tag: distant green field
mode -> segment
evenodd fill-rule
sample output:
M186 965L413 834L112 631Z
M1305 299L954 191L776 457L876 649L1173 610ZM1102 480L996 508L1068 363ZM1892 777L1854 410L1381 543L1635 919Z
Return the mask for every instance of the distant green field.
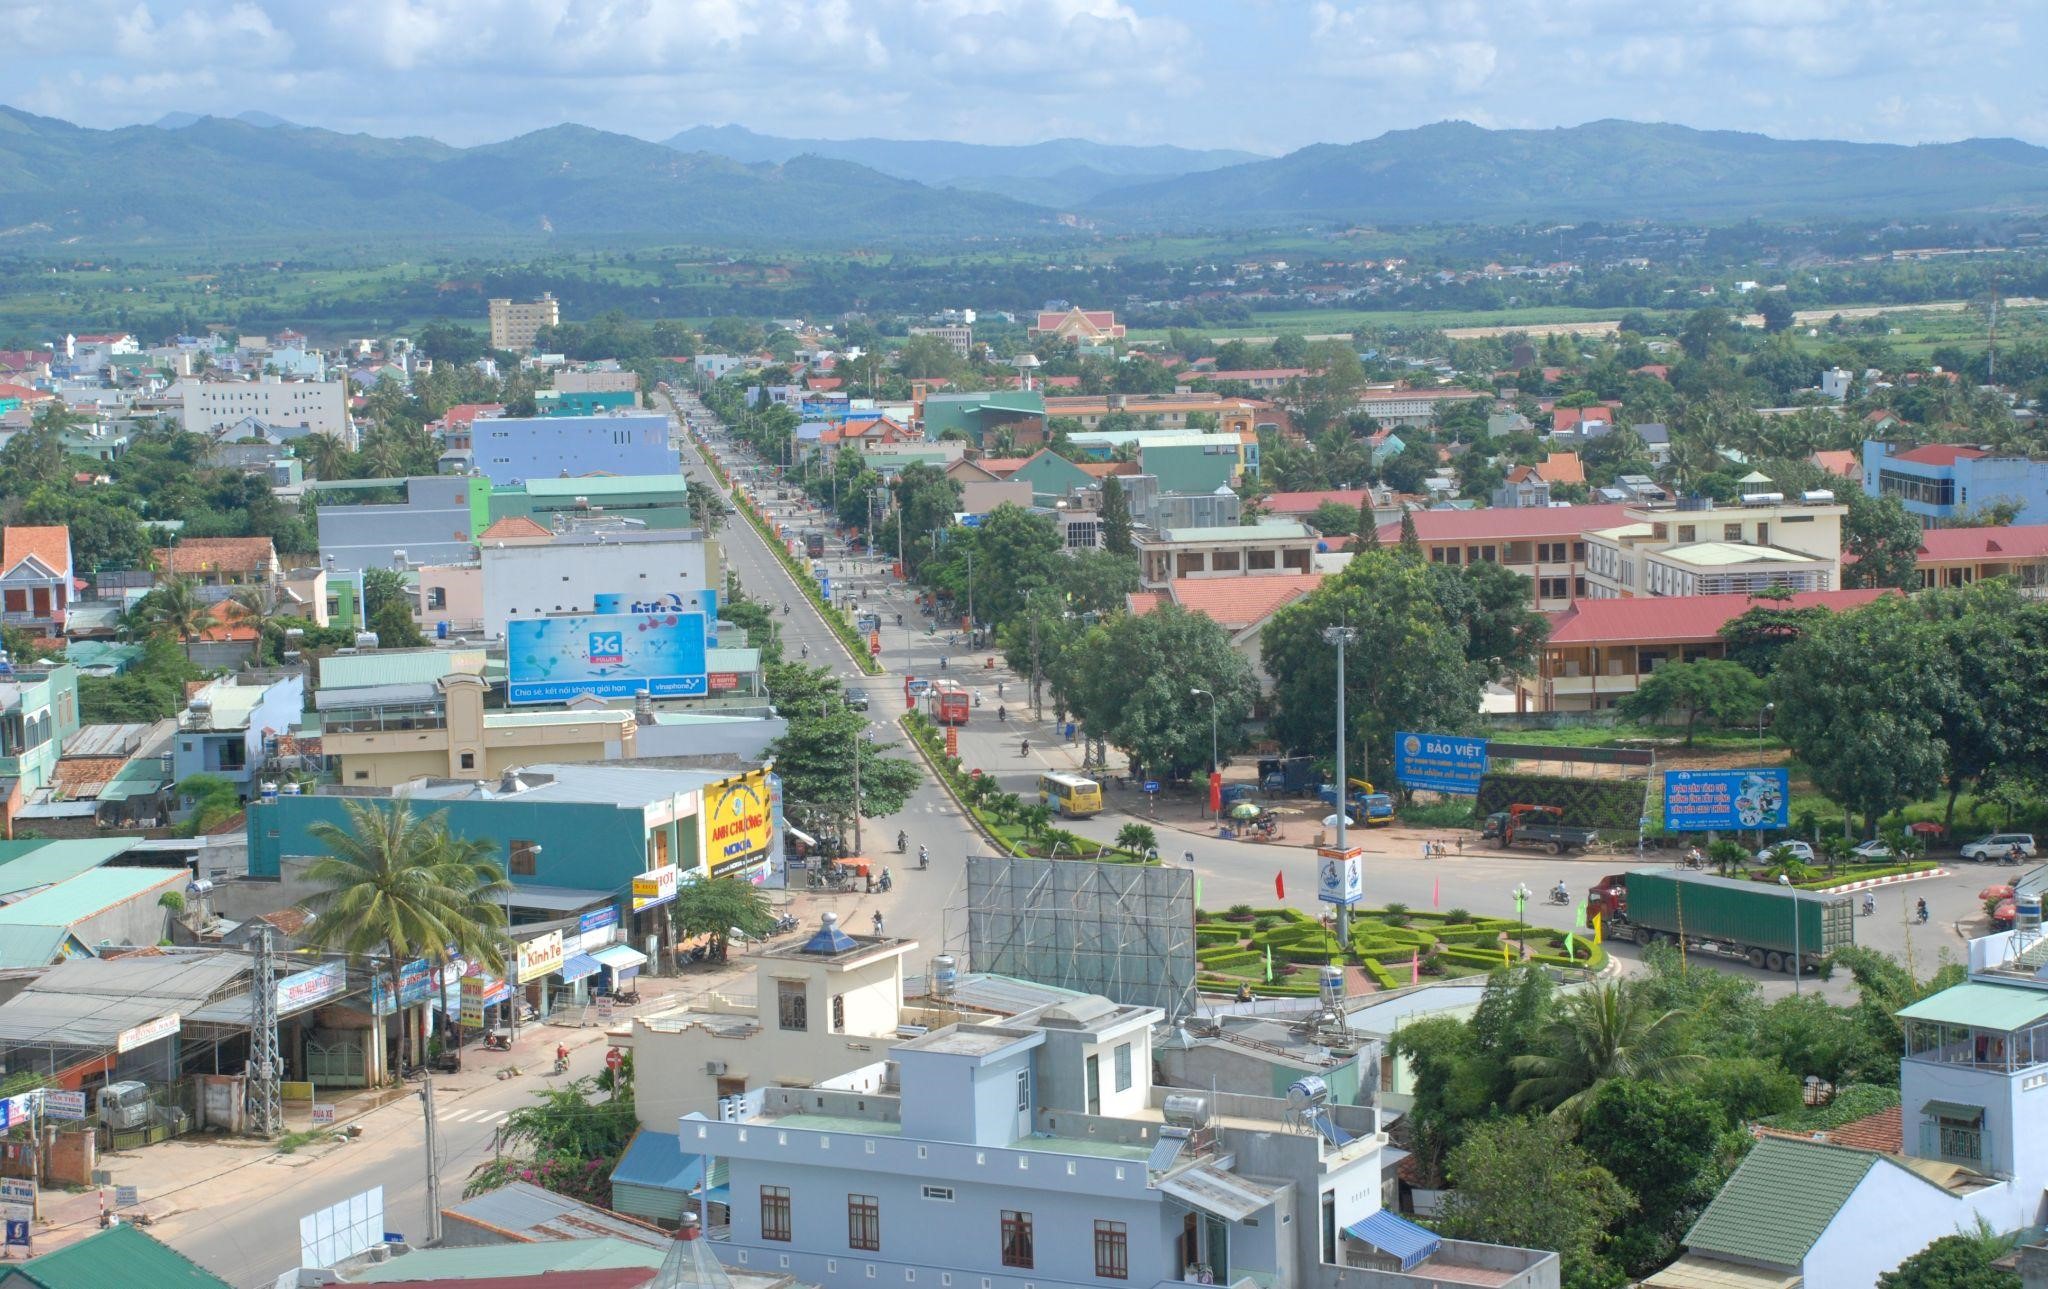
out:
M1511 326L1547 323L1617 320L1625 310L1558 306L1542 306L1503 310L1375 310L1327 309L1292 311L1254 311L1252 324L1193 329L1206 336L1284 334L1291 333L1314 334L1369 331L1390 327L1408 330L1435 328ZM1166 329L1131 329L1130 339L1166 339Z
M1880 337L1904 358L1928 359L1936 348L1953 347L1972 353L1984 351L1989 343L1987 320L1980 311L1934 312L1901 310L1883 315L1890 333ZM1999 315L1999 338L2002 345L2022 340L2037 342L2048 341L2048 307L2001 308ZM1806 349L1824 349L1843 339L1821 327L1819 336L1807 336L1805 327L1794 330L1794 340Z

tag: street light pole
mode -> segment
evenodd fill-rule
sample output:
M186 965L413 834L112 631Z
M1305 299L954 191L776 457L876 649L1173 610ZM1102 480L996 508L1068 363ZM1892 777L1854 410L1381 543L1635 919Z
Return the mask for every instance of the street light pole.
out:
M1220 773L1220 761L1218 735L1218 721L1216 699L1214 693L1201 688L1191 688L1190 696L1206 696L1209 701L1212 731L1212 776Z
M1518 883L1512 892L1517 912L1518 934L1518 951L1526 955L1526 923L1525 912L1526 904L1533 892L1523 883Z
M1355 630L1345 626L1329 626L1322 631L1324 641L1336 647L1336 719L1335 760L1336 794L1336 849L1341 853L1347 852L1348 796L1347 737L1345 648L1356 636ZM1340 902L1338 907L1338 936L1340 948L1349 949L1349 904Z

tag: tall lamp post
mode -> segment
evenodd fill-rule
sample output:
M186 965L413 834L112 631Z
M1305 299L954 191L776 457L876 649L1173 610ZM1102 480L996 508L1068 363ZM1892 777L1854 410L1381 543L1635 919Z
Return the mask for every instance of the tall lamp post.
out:
M1340 853L1347 852L1348 798L1346 679L1345 649L1356 637L1356 630L1345 626L1329 626L1322 631L1322 639L1335 647L1336 678L1335 765L1336 791L1336 848ZM1349 949L1349 904L1339 902L1338 907L1338 940L1341 948Z
M1526 954L1526 926L1525 911L1526 905L1532 894L1531 890L1523 883L1518 883L1511 893L1516 905L1518 929L1518 951Z
M1800 937L1800 911L1798 893L1793 891L1790 903L1792 919L1794 946L1794 953L1791 966L1794 977L1795 997L1801 993L1803 966ZM1779 886L1788 888L1791 886L1789 875L1781 872L1778 879Z
M1766 702L1759 711L1757 721L1757 764L1760 771L1764 759L1763 746L1763 732L1766 719L1775 709L1775 702ZM1760 822L1755 837L1758 848L1762 847L1764 830Z
M1211 719L1212 745L1212 776L1220 773L1220 762L1218 736L1218 721L1216 700L1213 692L1200 688L1191 688L1190 697L1206 697L1209 701Z

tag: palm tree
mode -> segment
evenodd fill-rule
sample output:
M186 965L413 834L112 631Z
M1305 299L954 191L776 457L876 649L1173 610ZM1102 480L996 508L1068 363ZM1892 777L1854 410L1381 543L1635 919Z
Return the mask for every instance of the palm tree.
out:
M1667 1081L1687 1075L1702 1057L1676 1050L1676 1032L1683 1015L1678 1009L1653 1014L1636 992L1620 982L1609 982L1562 999L1552 1019L1539 1030L1540 1051L1513 1057L1509 1068L1520 1077L1509 1100L1512 1107L1544 1106L1558 1116L1575 1119L1608 1081L1621 1078Z
M339 435L323 432L308 435L298 441L294 451L310 469L316 478L329 481L343 478L351 451Z
M307 931L311 943L358 957L383 957L393 1006L399 998L401 964L419 956L443 965L458 954L502 975L506 956L505 917L498 900L509 888L502 869L489 855L490 844L452 836L447 830L445 810L420 819L403 800L387 804L354 800L346 801L347 826L324 821L313 825L309 834L329 851L307 867L306 878L320 889L299 904L311 917ZM401 1065L410 1058L410 1034L401 1024Z
M170 634L182 642L189 660L192 644L214 621L214 607L200 598L195 581L188 578L172 576L163 580L147 597L141 608L143 618L152 634Z
M259 664L265 657L267 627L275 621L265 591L259 586L239 587L230 594L229 601L235 608L233 616L236 625L249 627L257 633L254 656Z

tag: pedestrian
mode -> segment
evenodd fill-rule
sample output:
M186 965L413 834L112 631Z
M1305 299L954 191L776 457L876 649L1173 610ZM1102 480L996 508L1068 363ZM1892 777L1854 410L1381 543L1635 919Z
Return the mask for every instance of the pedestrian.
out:
M1196 862L1195 855L1191 848L1184 852L1183 859L1190 867L1194 866Z
M884 917L881 911L877 909L872 916L872 924L874 934L879 937L884 933Z

